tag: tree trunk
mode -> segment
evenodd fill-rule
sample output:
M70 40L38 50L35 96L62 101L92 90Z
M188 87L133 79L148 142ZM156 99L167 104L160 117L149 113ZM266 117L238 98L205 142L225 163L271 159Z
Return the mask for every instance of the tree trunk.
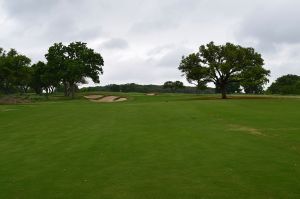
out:
M24 93L27 93L29 89L29 87L25 86L24 89Z
M4 88L5 86L4 91L5 94L9 94L10 93L9 90L9 84L6 80L5 84Z
M22 86L21 89L24 94L26 94L27 93L29 89L28 86Z
M68 88L69 90L68 85L68 83L64 81L63 83L64 85L64 95L65 97L69 96Z
M48 88L49 87L45 88L46 94L47 95L45 95L48 100L49 91Z
M75 84L73 82L71 85L71 93L72 99L74 99L75 93Z
M220 88L221 89L222 99L227 99L226 86L225 85L221 85Z

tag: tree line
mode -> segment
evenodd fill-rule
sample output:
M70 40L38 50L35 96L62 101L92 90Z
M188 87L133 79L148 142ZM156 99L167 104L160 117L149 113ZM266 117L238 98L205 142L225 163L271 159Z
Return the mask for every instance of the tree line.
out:
M38 94L42 94L44 92L47 94L54 92L55 89L59 87L63 87L64 95L73 97L78 83L86 83L86 78L90 78L93 82L98 83L100 82L99 75L103 73L102 65L104 65L104 61L101 55L90 48L88 48L86 43L80 42L73 42L68 45L64 45L61 43L56 43L48 49L48 51L45 56L46 62L39 61L36 63L31 65L31 59L19 53L16 50L12 49L7 52L4 49L0 48L0 90L6 94L17 92L26 93L30 88Z
M178 68L186 78L188 82L195 85L195 88L191 87L185 87L181 81L167 81L162 86L154 85L122 84L124 85L111 84L103 87L87 88L80 89L83 91L96 91L100 90L124 92L175 92L198 93L210 93L213 91L217 93L221 93L222 98L227 98L227 93L241 93L242 91L248 94L260 94L266 92L272 94L300 94L300 77L296 75L288 75L278 78L265 92L264 87L269 81L270 71L264 68L264 61L261 55L252 48L247 48L229 43L222 45L215 45L213 42L200 46L198 51L187 56L183 56ZM87 83L87 77L96 83L101 82L99 78L103 71L104 60L101 55L90 48L88 48L86 43L80 42L73 42L67 45L60 43L55 43L50 47L45 55L45 62L39 61L31 65L31 60L26 56L19 53L13 49L6 51L0 47L0 92L7 94L16 92L25 93L29 91L33 91L39 94L45 93L47 95L56 91L62 91L64 95L74 97L75 90L78 90L78 83L82 84ZM215 89L208 87L209 83L214 83Z
M203 90L200 90L195 87L189 86L185 86L178 88L171 88L165 85L143 85L132 83L128 83L126 84L110 84L105 86L87 87L81 88L80 91L85 92L94 92L98 91L115 92L128 92L149 93L172 93L170 92L177 93L181 93L200 94L212 94L216 93L214 88L209 88L209 87ZM181 84L183 85L182 81Z

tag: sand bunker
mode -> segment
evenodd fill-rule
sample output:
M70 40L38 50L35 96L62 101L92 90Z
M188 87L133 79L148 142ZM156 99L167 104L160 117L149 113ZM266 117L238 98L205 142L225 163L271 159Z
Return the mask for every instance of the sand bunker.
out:
M103 97L103 95L87 95L89 96L85 96L83 97L87 99L94 100L99 99Z
M117 102L126 101L128 99L126 98L119 98L114 101Z
M128 98L117 96L110 96L94 95L91 95L87 96L83 96L87 99L88 99L93 102L117 102L126 101L127 99Z
M154 93L148 93L145 95L150 96L156 96L158 94Z

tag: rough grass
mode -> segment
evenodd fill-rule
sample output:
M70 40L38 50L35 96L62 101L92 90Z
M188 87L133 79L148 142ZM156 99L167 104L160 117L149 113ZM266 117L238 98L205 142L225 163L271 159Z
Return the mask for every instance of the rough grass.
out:
M24 105L0 105L0 198L10 199L15 198L58 198L69 199L80 198L123 199L160 198L164 199L209 198L300 198L300 99L266 99L202 100L208 98L195 95L170 95L147 96L140 94L129 94L129 101L110 104L93 103L83 99L71 101L52 101L35 103Z

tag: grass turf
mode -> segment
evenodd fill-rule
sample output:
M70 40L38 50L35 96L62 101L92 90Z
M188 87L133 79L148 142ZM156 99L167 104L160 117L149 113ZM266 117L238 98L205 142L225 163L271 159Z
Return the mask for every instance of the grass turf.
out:
M102 198L123 198L137 199L146 198L179 198L300 198L300 99L255 99L207 100L208 98L195 95L171 95L147 96L140 94L130 94L129 101L116 103L93 103L86 100L40 102L26 105L0 105L0 198L65 198Z

